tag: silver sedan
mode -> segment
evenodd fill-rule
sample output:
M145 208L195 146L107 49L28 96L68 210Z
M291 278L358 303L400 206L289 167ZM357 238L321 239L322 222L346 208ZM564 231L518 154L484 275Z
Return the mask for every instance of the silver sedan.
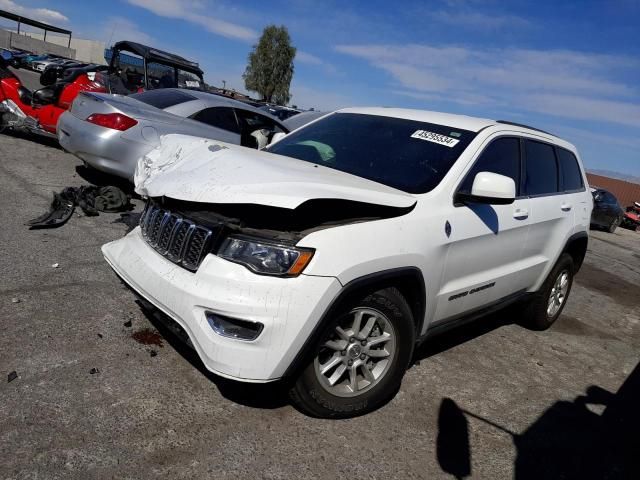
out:
M247 104L215 94L181 89L158 89L127 96L81 92L73 103L72 108L61 116L58 125L58 139L63 148L78 157L87 165L104 172L132 180L138 159L159 145L160 136L171 133L178 133L207 138L254 148L264 148L277 133L286 134L290 130L277 119Z

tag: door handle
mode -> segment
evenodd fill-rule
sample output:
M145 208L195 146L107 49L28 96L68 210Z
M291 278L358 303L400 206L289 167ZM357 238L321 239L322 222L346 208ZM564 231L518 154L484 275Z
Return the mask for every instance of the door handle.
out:
M561 210L567 212L571 210L572 209L572 205L568 204L562 204L561 206Z
M529 213L527 209L517 208L519 209L514 210L513 217L516 219L527 219L529 215Z

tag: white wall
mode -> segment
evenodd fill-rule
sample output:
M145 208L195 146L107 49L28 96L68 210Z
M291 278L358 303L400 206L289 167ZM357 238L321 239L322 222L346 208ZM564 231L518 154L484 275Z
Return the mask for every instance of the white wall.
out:
M39 54L50 53L60 55L69 58L75 58L76 53L74 49L66 47L66 44L62 45L43 41L37 38L32 38L28 36L18 34L8 30L0 29L0 46L10 49L13 48L24 50Z
M84 62L100 64L105 64L104 54L105 46L103 42L92 40L76 38L71 37L71 41L70 48L75 50L75 59ZM46 42L64 47L68 46L69 40L68 36L55 34L48 32L46 36ZM24 36L21 31L20 37L29 37L38 40L44 40L44 33L36 32L27 32Z

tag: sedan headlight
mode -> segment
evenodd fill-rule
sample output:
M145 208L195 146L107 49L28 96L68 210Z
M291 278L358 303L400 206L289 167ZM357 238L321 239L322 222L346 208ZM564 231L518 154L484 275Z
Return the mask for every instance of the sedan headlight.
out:
M256 273L268 275L285 276L298 276L304 269L310 261L313 255L313 251L299 248L268 243L263 240L246 237L229 237L223 243L218 252L218 256L245 266Z

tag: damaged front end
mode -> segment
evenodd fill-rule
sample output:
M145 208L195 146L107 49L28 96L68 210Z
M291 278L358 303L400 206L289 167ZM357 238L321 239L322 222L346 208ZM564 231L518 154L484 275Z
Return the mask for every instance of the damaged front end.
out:
M310 274L326 253L312 238L323 231L361 222L368 222L404 215L413 209L416 201L414 196L359 177L286 157L209 140L179 135L161 137L161 146L139 161L136 176L136 191L148 200L138 228L102 248L106 260L126 284L180 325L187 334L206 367L211 371L229 378L255 382L273 381L282 377L322 315L340 292L342 285L336 275Z
M243 265L258 274L285 276L297 276L313 257L313 251L296 246L302 238L314 231L354 223L390 218L404 215L415 207L415 198L408 194L353 175L290 158L209 140L181 135L168 135L161 138L160 146L139 160L135 175L136 191L149 200L141 220L141 231L146 242L169 260L194 272L208 253Z
M313 251L295 246L299 241L311 232L348 224L395 217L408 213L413 207L391 207L337 199L322 199L310 200L293 209L253 204L209 204L177 200L166 197L150 198L139 222L144 240L159 253L171 261L191 271L195 271L206 255L211 253L243 265L258 274L285 276L294 276L300 274L313 255Z

